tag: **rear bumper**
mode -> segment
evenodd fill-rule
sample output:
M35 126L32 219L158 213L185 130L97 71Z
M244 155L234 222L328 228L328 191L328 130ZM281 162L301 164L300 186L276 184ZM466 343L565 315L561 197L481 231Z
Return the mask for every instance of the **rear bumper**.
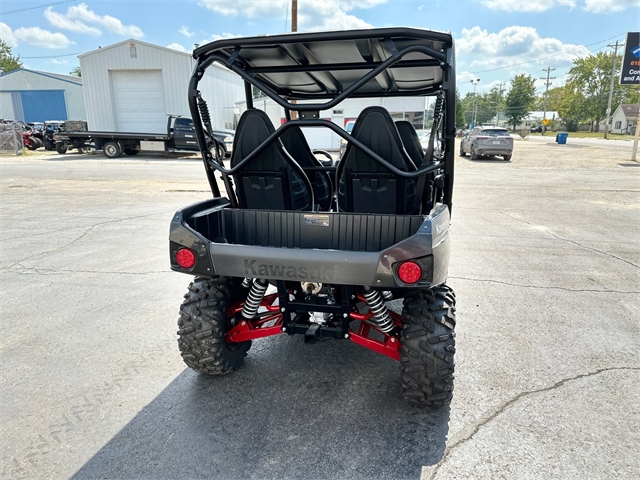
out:
M229 208L226 199L215 199L188 207L176 213L171 223L170 242L170 258L172 270L188 274L209 276L218 275L292 281L315 281L325 283L349 285L364 285L388 288L421 288L445 283L447 277L450 248L449 232L450 216L447 206L439 205L432 215L417 219L415 231L398 242L375 251L367 251L371 236L389 235L389 227L381 216L335 213L318 215L323 222L307 221L316 215L305 212L244 211L240 217ZM416 284L408 285L399 280L397 272L400 263L407 260L415 260L422 266L423 278ZM248 228L278 230L269 234L269 241L265 240L266 234L260 233L252 244L226 243L228 236L231 242L239 230ZM196 255L196 264L190 269L180 268L175 259L176 252L183 247L191 249ZM340 238L328 238L322 235L356 235L355 230L344 223L352 222L366 231L366 238L356 244L347 244ZM259 245L266 243L275 244L273 238L285 238L292 230L296 242L288 247ZM318 246L334 241L359 249L314 248L314 238ZM244 218L244 225L228 224L234 218ZM246 217L253 219L247 227ZM402 221L393 216L392 221ZM264 221L265 227L259 226Z
M478 147L477 152L480 155L494 155L496 156L511 155L513 150L512 148L502 148L482 147Z

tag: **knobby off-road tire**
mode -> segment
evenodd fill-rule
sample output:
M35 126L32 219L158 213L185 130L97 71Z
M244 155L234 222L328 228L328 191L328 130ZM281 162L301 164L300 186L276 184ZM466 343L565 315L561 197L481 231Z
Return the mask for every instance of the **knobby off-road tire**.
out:
M452 398L454 374L455 332L455 296L453 290L446 286L441 286L428 290L411 291L404 299L403 322L401 334L401 382L403 391L408 402L420 407L437 407L448 403Z
M238 283L226 277L219 277L207 278L198 277L190 284L184 301L180 308L181 315L178 321L178 344L183 359L186 365L199 373L211 375L224 375L236 370L244 363L244 358L251 345L251 341L236 343L229 343L225 341L225 333L230 324L226 316L226 310L230 302L238 298L241 288Z

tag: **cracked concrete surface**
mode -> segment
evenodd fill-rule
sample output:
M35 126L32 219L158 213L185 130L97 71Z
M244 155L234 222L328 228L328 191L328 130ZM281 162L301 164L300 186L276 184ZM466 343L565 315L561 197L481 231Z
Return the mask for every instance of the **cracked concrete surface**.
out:
M456 439L452 438L448 443L441 461L433 467L423 469L422 478L435 479L444 470L443 478L448 478L453 473L456 477L469 476L475 477L478 472L464 473L457 469L447 475L446 471L448 464L458 449L471 440L479 433L481 429L511 408L518 402L536 394L543 394L562 387L572 382L605 373L618 372L632 372L631 379L637 383L640 379L640 367L609 367L563 379L552 385L520 393L483 418L475 425L470 426L459 432ZM629 390L630 395L628 399L631 406L630 412L632 416L634 428L640 425L640 411L637 407L640 402L640 389ZM626 455L634 455L640 439L640 434L637 430L632 433L632 437L628 443ZM622 458L629 468L627 472L630 476L639 471L640 461L631 457ZM601 471L597 473L593 470L588 471L591 478L603 478L610 472L609 465L598 464ZM604 414L616 407L628 408L628 406L619 402L609 402L604 400ZM515 478L524 478L529 475L529 466L523 469L515 465L510 465L512 475L519 471L524 473ZM592 390L589 385L585 385L577 394L592 395ZM486 461L471 465L472 469L487 470ZM620 451L620 445L615 443L614 451L606 452L603 457ZM582 470L572 465L567 465L578 473ZM593 432L596 437L601 436L603 432L597 430ZM613 446L609 441L608 445L601 445L602 449ZM497 455L504 455L505 451L499 451ZM518 448L523 448L523 444L516 444ZM583 473L577 478L584 478ZM537 474L531 478L539 478ZM614 388L620 386L614 384Z
M563 149L550 145L519 141L511 163L458 160L454 201L450 278L458 299L456 385L451 408L420 412L402 403L396 363L348 342L325 342L310 347L287 337L255 341L243 370L222 379L204 379L185 369L175 348L176 313L189 278L169 271L167 245L169 222L175 210L207 197L207 186L200 161L144 157L111 161L98 156L59 155L0 159L2 211L0 278L3 322L0 326L1 396L0 478L279 478L636 478L640 467L637 454L640 443L640 302L639 247L640 169L624 168L627 152L594 146Z

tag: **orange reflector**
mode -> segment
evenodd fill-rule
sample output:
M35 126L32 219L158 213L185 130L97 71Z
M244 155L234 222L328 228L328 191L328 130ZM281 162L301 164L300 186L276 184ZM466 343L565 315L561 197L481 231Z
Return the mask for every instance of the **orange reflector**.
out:
M418 263L414 261L406 261L401 264L398 269L398 276L403 283L412 284L417 283L421 279L422 275L422 269Z
M185 268L190 268L194 266L196 261L195 255L190 249L186 248L182 248L177 251L176 256L176 261L180 267Z

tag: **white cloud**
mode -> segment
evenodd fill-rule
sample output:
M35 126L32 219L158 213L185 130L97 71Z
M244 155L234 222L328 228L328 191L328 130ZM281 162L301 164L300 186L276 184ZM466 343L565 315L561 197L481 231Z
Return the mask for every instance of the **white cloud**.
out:
M557 39L549 37L544 38L539 35L536 29L531 27L515 26L508 27L496 33L491 33L476 26L470 29L463 29L461 38L456 39L457 57L460 63L466 65L467 70L481 71L501 67L514 67L510 74L527 70L532 66L565 64L576 58L589 55L589 50L583 45L566 44ZM527 65L518 66L523 63Z
M461 71L463 72L457 72L456 75L456 81L458 85L462 84L463 83L468 83L477 78L477 75L476 75L471 72L465 71Z
M63 33L55 33L36 27L22 27L15 30L14 33L15 38L28 44L50 49L64 49L75 43L67 38Z
M50 59L50 63L57 65L65 65L69 63L65 60L56 59L54 58L55 59Z
M44 15L51 25L61 29L73 31L79 33L88 34L96 36L100 36L102 32L98 28L90 26L77 20L74 20L63 14L56 12L50 7L45 10Z
M354 9L367 9L386 2L387 0L315 0L310 2L299 2L299 27L300 31L319 30L336 30L358 28L371 28L370 24L350 13ZM202 0L201 4L206 8L223 15L236 16L240 15L251 18L274 18L281 19L287 17L289 6L289 0L237 0L233 2L226 0Z
M482 0L484 5L493 10L498 10L522 12L544 12L556 6L567 6L573 9L576 5L576 0L535 0L531 1L521 0Z
M225 32L221 34L213 34L208 38L203 39L199 44L199 45L203 45L211 42L223 39L233 38L237 38L243 36L229 33Z
M189 38L194 36L196 34L190 30L188 26L183 26L177 31L183 35Z
M47 8L44 13L45 18L54 26L58 28L91 35L98 36L103 32L97 27L88 24L97 25L113 33L127 37L140 38L144 37L144 34L138 26L132 25L125 25L118 18L108 15L99 15L89 9L85 2L75 6L68 7L66 14L62 14L54 11L51 7Z
M0 39L5 42L8 46L12 47L16 47L18 45L18 41L14 34L12 30L7 24L0 22Z
M168 44L166 48L173 49L182 52L187 52L187 49L183 46L181 44L175 43L171 43L169 46Z
M621 11L628 8L635 7L640 7L640 1L636 0L585 0L585 10L595 13L608 13Z

